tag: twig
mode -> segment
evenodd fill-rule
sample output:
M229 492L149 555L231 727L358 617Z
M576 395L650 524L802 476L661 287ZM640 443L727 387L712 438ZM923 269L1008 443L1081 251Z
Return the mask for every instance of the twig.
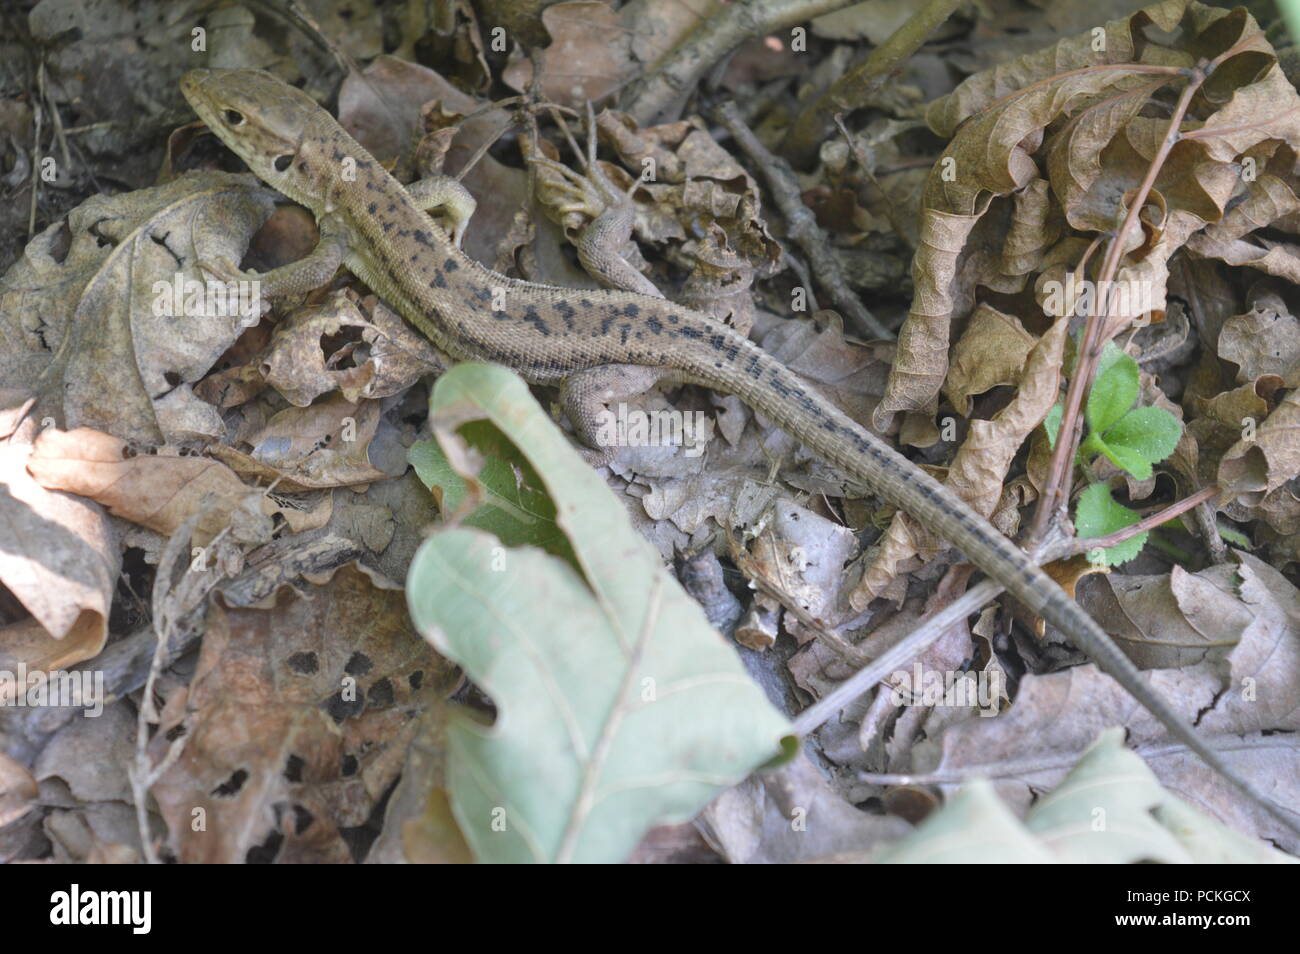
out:
M874 686L907 664L949 631L951 627L978 610L1005 590L996 580L986 579L976 584L947 606L927 619L915 630L867 666L841 683L829 694L802 712L794 721L795 731L802 736L813 731ZM1034 558L1040 562L1050 562L1066 554L1072 541L1059 539L1041 548Z
M836 307L842 311L854 332L862 336L893 340L894 336L861 302L849 288L842 268L812 212L804 203L796 176L785 162L768 151L746 125L734 103L728 101L717 108L717 120L731 133L740 147L762 171L778 207L786 219L789 236L804 251L814 275L829 294Z
M1160 525L1216 497L1221 491L1216 485L1204 489L1167 507L1161 509L1128 526L1104 536L1091 538L1073 538L1073 553L1085 553L1097 549L1109 548Z
M37 94L33 101L34 119L34 136L32 154L31 200L30 204L27 239L30 241L33 237L41 182L41 152L40 148L43 114L43 106L45 102L45 62L43 56L38 63L37 82Z

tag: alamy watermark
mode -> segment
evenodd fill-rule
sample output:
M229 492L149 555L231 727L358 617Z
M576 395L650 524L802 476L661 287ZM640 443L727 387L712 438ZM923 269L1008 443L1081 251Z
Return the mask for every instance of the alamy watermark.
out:
M103 670L48 671L37 669L29 671L25 663L19 662L16 671L0 670L0 706L15 707L84 707L83 716L87 718L97 717L102 713L105 699Z
M901 670L892 673L890 680L891 699L896 706L959 707L971 707L979 709L981 717L991 717L997 715L1000 700L1005 696L1005 676L1000 670L964 671L943 671L926 669L917 661L911 671Z
M259 280L230 281L186 279L182 273L176 272L170 282L158 280L151 287L154 296L152 310L155 317L238 317L246 327L256 324L261 315L261 284Z
M708 440L712 436L713 422L709 415L701 411L682 411L671 409L648 411L629 407L620 402L613 411L606 407L599 413L596 434L598 447L631 446L681 446L686 457L693 458L701 455Z
M1156 301L1154 283L1149 281L1116 281L1096 282L1078 279L1070 274L1065 282L1053 280L1044 283L1041 290L1044 295L1043 310L1049 317L1061 317L1067 314L1084 317L1100 315L1145 316L1161 307Z

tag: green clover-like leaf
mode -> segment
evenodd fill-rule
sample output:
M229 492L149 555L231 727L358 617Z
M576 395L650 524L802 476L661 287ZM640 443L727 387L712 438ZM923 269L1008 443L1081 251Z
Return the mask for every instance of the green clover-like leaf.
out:
M1107 442L1099 442L1101 446L1101 451L1115 466L1130 474L1139 480L1148 480L1152 475L1153 471L1151 463L1138 451L1122 445L1112 445Z
M1043 423L1049 442L1049 446L1053 448L1055 447L1063 415L1063 411L1064 407L1063 402L1057 402L1049 412Z
M1115 501L1112 496L1108 485L1099 482L1091 485L1081 494L1077 504L1075 522L1078 535L1081 539L1101 537L1122 529L1140 521L1140 515ZM1137 556L1147 540L1148 532L1144 531L1130 539L1111 547L1098 550L1089 554L1090 559L1096 559L1108 566L1115 566L1127 562Z
M1104 435L1105 443L1112 448L1123 447L1134 451L1149 463L1156 463L1168 457L1177 445L1182 433L1182 425L1175 416L1162 408L1152 407L1140 407L1134 409L1119 419Z
M1086 419L1093 433L1104 433L1124 416L1136 401L1139 391L1139 369L1135 360L1109 343L1099 362L1098 371L1089 395L1086 412Z

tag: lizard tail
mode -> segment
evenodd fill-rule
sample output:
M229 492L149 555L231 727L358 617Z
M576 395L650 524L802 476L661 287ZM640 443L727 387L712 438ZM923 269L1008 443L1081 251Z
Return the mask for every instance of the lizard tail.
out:
M1110 675L1174 736L1229 782L1259 804L1290 831L1300 836L1300 815L1289 812L1261 794L1196 733L1188 721L1172 709L1090 615L1063 591L1028 555L953 492L925 473L916 470L892 447L848 417L786 367L750 341L729 334L726 344L737 351L724 362L710 361L706 352L682 370L684 378L735 394L787 432L796 436L820 457L872 488L877 494L944 537L1028 607L1059 628L1106 673Z

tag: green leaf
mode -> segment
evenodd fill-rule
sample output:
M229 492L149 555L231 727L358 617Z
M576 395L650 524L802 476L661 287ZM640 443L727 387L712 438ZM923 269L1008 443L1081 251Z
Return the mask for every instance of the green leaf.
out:
M1124 746L1122 728L1104 730L1053 792L1038 799L1022 823L1001 803L989 781L981 780L966 785L950 802L877 860L890 863L1169 863L1298 863L1265 843L1238 834L1183 803L1161 787L1144 760Z
M1105 483L1095 483L1086 488L1080 496L1076 510L1075 523L1078 535L1082 539L1101 537L1122 529L1140 521L1140 515L1114 501L1109 488ZM1119 565L1135 558L1147 541L1148 531L1143 532L1111 548L1103 548L1089 554L1089 558L1111 566Z
M1249 537L1238 529L1220 521L1217 525L1218 532L1221 538L1235 547L1248 551L1253 551L1254 543Z
M555 522L572 544L573 564L532 548L507 548L483 530L460 528L435 531L416 555L407 580L408 603L417 628L437 649L460 665L497 705L494 726L458 716L449 724L447 778L453 811L477 859L486 862L621 862L652 825L689 819L721 791L779 755L790 727L746 673L734 649L709 626L701 610L664 568L657 552L633 530L622 504L568 443L517 377L500 368L463 363L441 378L433 393L431 422L453 461L451 428L476 415L487 419L534 469L554 504Z
M1063 415L1064 406L1064 402L1057 402L1049 412L1043 423L1049 442L1049 447L1054 449L1055 447L1060 426Z
M1294 42L1300 41L1300 0L1278 0L1278 8L1287 25L1287 29Z
M1109 342L1100 358L1098 371L1088 398L1086 419L1093 432L1104 433L1122 417L1133 405L1139 394L1139 369L1135 360Z
M1139 480L1145 480L1151 477L1153 470L1150 462L1140 452L1127 447L1110 445L1101 441L1101 452L1117 467L1131 474Z
M534 545L571 560L572 551L567 538L557 524L554 505L533 468L499 430L485 422L473 421L461 427L461 434L485 459L476 479L482 488L483 502L462 524L491 532L507 545ZM459 512L469 493L469 484L455 471L446 455L433 439L413 444L407 456L421 481L433 491L444 519Z
M1147 462L1154 463L1164 460L1175 450L1182 433L1182 424L1175 416L1162 408L1152 407L1140 407L1130 411L1104 433L1105 441L1111 447L1127 447L1141 455Z

